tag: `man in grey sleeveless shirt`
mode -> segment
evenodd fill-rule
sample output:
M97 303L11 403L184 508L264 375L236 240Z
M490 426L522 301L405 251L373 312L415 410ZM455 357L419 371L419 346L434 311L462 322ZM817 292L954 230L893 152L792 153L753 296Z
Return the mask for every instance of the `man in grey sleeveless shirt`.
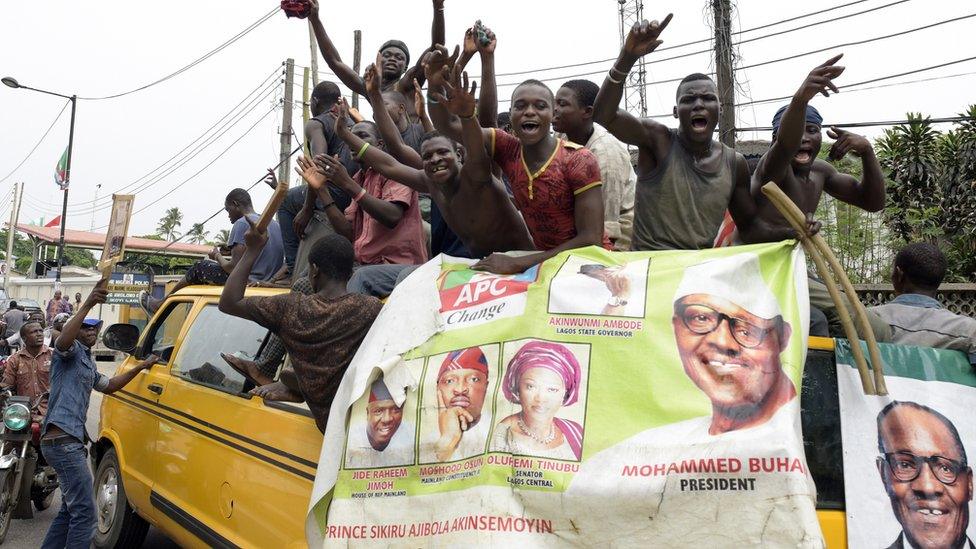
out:
M670 13L661 23L642 21L631 29L616 62L604 82L596 101L593 118L621 141L639 147L632 250L692 249L711 248L727 209L731 213L743 241L751 243L773 241L797 237L793 229L774 229L756 215L756 203L750 192L748 167L743 156L712 138L719 117L720 105L715 83L706 75L697 73L686 76L678 86L673 114L680 124L675 130L649 118L640 119L619 108L625 78L636 61L656 49L662 42L658 37L671 20Z

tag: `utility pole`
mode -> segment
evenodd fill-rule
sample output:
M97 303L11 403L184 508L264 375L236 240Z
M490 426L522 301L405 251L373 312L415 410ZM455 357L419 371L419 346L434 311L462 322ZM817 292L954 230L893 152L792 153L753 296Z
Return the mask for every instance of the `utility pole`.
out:
M627 78L625 85L624 102L626 110L641 117L647 117L646 86L646 68L643 56L635 64ZM643 0L617 0L619 5L619 21L620 43L622 47L628 33L635 23L639 23L644 19L643 12Z
M303 88L302 92L303 102L303 131L306 124L307 124L311 116L310 111L310 68L303 68ZM309 144L306 139L303 148L303 154L307 157L311 158Z
M717 85L721 109L719 120L719 136L722 143L734 149L735 143L735 81L732 57L731 26L731 5L730 0L712 0L712 8L714 19L714 44Z
M354 71L357 75L361 75L361 41L362 35L361 30L354 30L354 63L353 67ZM359 95L352 91L352 107L358 110L359 106Z
M23 183L15 183L13 194L13 201L11 205L11 212L10 223L8 227L8 233L5 258L6 268L3 277L3 288L9 292L9 284L10 274L14 266L12 259L13 247L15 239L16 227L18 222L20 203L23 191Z
M98 195L99 189L100 191L101 183L97 184L95 189L93 202L97 204ZM90 223L90 231L94 231L95 215L95 208L93 208L92 215Z
M319 84L318 67L318 62L317 64L318 56L317 43L311 22L308 22L310 52L310 61L311 75L313 86Z
M291 144L292 132L292 119L294 75L294 59L290 58L286 62L286 66L284 84L285 87L284 94L283 117L281 126L280 141L280 155L281 165L279 169L278 181L287 183L289 181Z

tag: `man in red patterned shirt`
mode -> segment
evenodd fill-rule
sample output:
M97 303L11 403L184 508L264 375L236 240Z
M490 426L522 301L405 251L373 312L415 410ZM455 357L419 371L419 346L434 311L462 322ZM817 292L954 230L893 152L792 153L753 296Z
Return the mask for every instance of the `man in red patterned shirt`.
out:
M472 268L502 274L518 273L565 250L594 245L609 247L609 240L604 236L602 183L597 158L581 146L555 137L551 132L554 98L552 91L539 80L527 80L514 89L510 110L513 135L494 128L483 130L492 159L501 167L512 189L514 202L524 219L539 252L517 257L495 253L476 264ZM445 92L445 72L440 67L452 67L454 59L441 47L432 53L426 67L431 91ZM442 105L431 104L431 116L439 130L458 141L462 141L459 119L452 117ZM452 87L448 83L446 93L450 96Z

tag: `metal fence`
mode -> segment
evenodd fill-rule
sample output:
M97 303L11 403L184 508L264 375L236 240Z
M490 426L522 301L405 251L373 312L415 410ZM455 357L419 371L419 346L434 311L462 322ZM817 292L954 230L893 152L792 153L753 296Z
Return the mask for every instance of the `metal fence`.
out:
M976 317L976 283L947 283L940 287L937 298L946 308L955 313L972 317ZM894 298L894 290L891 284L854 284L855 290L860 301L866 306L882 305Z

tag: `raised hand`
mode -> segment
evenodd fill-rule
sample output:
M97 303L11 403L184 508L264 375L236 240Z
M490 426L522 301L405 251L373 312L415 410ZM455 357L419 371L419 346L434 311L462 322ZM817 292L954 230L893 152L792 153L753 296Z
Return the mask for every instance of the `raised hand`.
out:
M363 74L363 78L368 96L372 97L376 97L380 95L382 90L383 82L381 70L378 68L382 66L381 61L381 57L378 53L376 62L367 66Z
M265 231L259 231L254 221L253 221L245 215L245 221L248 223L249 227L244 236L244 242L247 249L252 250L261 250L266 244L268 240L268 233Z
M841 159L849 152L858 157L862 157L874 151L869 140L863 136L832 126L827 130L827 135L835 141L828 154L828 158L835 161Z
M466 58L470 58L478 51L479 47L477 42L477 38L474 25L466 29L462 45L463 49L463 53Z
M327 182L326 174L312 161L301 155L297 160L297 165L295 168L296 173L306 181L311 189L317 190L322 188ZM305 232L303 227L302 233Z
M414 96L414 100L415 112L419 115L426 112L426 108L424 94L421 86L415 77L412 81L415 91Z
M649 22L645 20L635 24L628 33L623 49L632 56L638 58L648 54L656 49L663 41L658 38L661 33L667 26L672 18L673 14L669 13L661 23L656 20Z
M437 45L431 52L424 65L425 77L431 85L438 87L443 85L447 79L445 75L449 75L454 69L455 64L460 53L460 47L456 46L453 54L449 55L447 49L442 45Z
M631 282L630 278L626 273L620 272L616 272L606 276L604 282L611 293L612 296L625 300L629 298L631 293Z
M349 128L347 125L347 118L349 115L349 106L344 97L341 101L337 102L334 107L336 118L335 127L335 131L340 137L349 133Z
M444 84L444 94L435 91L430 94L452 114L464 119L473 118L477 113L477 101L476 97L477 83L472 81L469 89L469 80L466 70L461 76L455 75L453 82Z
M308 18L318 18L319 12L319 5L318 0L309 0L309 9Z
M278 181L273 169L268 168L268 173L263 180L263 182L271 187L272 189L276 189L278 185Z
M354 181L344 166L338 158L338 155L331 156L320 154L315 156L314 163L322 174L331 182L351 196L355 195L358 190L358 186Z
M843 57L843 53L838 55L830 59L812 70L796 93L796 97L808 102L819 93L826 97L829 96L828 89L836 93L840 92L832 80L839 76L846 68L835 64Z
M478 40L478 51L484 54L493 54L496 48L497 40L495 33L491 29L487 27L482 27L488 40L488 44L482 44L482 42Z

